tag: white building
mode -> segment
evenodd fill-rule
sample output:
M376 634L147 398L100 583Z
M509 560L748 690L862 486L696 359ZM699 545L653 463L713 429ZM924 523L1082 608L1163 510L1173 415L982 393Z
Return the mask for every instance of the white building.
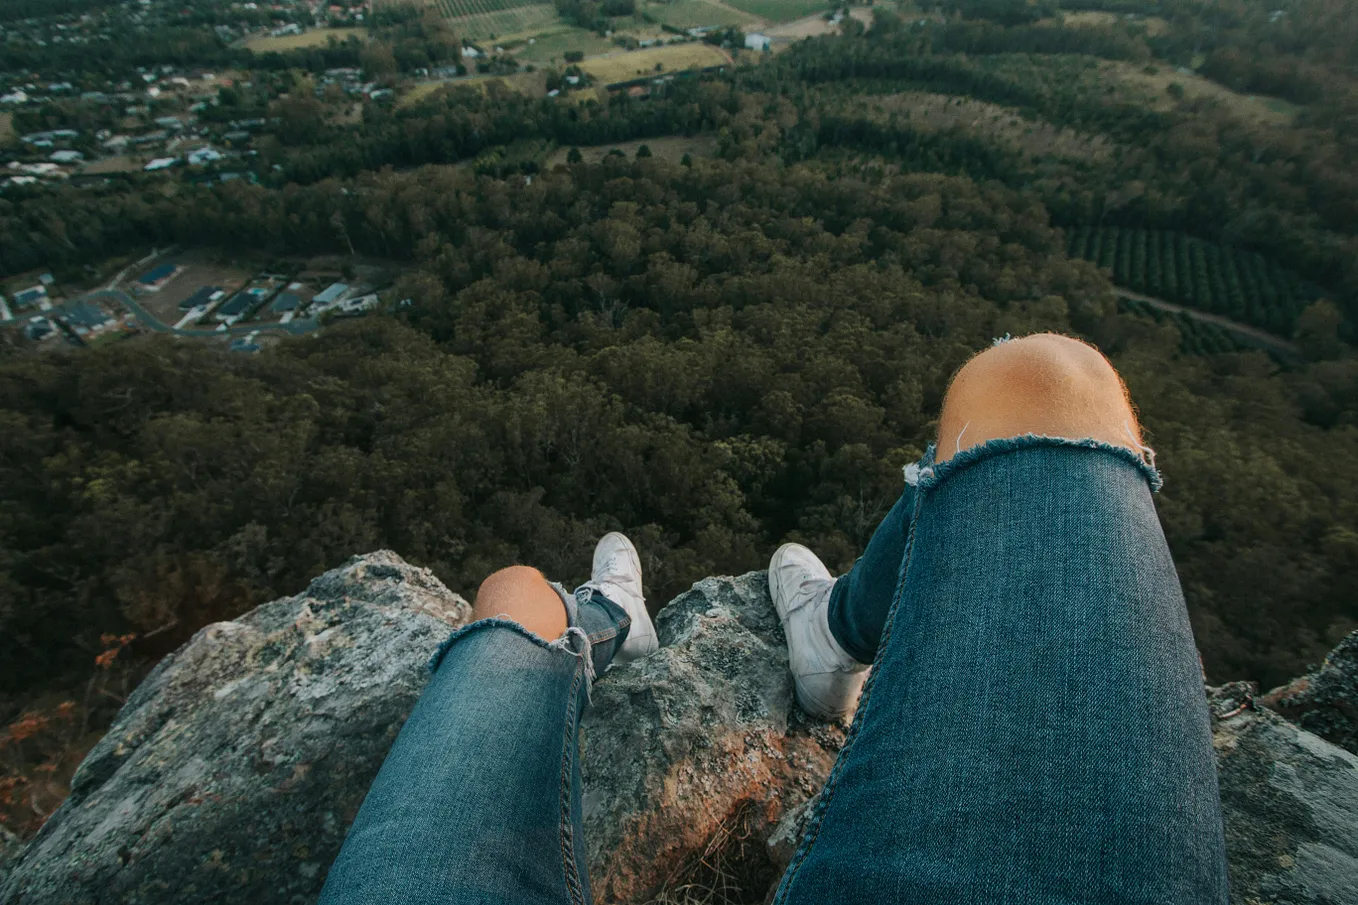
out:
M745 37L744 46L748 49L760 51L764 51L768 50L771 44L771 39L764 35L756 33L748 33Z
M173 166L178 162L178 158L173 157L171 158L162 158L154 159L144 167L144 171L149 172L161 171L169 168Z

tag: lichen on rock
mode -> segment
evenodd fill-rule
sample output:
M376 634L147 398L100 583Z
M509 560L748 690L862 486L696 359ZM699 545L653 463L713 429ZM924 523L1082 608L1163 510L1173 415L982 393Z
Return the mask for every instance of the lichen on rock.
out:
M144 679L73 778L70 795L14 864L0 898L5 903L162 903L172 901L278 903L313 900L383 757L427 681L424 662L448 633L470 617L470 605L446 589L426 570L411 567L393 554L380 551L322 575L301 595L262 606L237 620L209 625Z
M1221 792L1233 902L1278 905L1335 905L1358 902L1358 757L1326 741L1252 702L1252 687L1242 682L1208 690L1213 714L1213 737Z
M1301 727L1353 753L1358 753L1358 630L1349 634L1326 658L1321 667L1310 674L1269 692L1260 701Z

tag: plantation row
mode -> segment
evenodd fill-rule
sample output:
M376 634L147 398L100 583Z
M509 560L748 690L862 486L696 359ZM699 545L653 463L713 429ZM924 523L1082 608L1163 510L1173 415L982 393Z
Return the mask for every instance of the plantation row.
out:
M1112 271L1115 284L1247 323L1286 337L1292 336L1300 312L1317 297L1317 292L1293 273L1279 267L1258 254L1189 237L1182 233L1154 230L1086 226L1069 232L1068 255L1086 259Z
M1180 350L1186 354L1205 355L1262 349L1273 354L1273 350L1250 338L1233 332L1218 325L1200 320L1184 312L1167 310L1137 299L1118 297L1119 310L1150 319L1160 324L1169 323L1177 328L1181 337Z
M549 4L536 4L497 12L466 17L456 20L455 25L460 36L473 41L494 39L500 36L528 31L559 23L559 17L556 8Z
M540 3L542 0L434 0L434 4L441 14L448 18L458 18L474 15L497 12Z

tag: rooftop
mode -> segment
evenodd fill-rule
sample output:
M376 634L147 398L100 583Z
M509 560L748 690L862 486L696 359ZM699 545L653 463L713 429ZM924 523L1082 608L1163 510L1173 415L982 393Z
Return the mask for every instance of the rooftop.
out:
M179 309L186 311L193 308L206 305L210 303L216 295L222 291L219 287L211 286L203 286L196 291L190 296L179 303Z
M140 278L138 282L143 285L151 285L164 280L173 275L177 269L176 265L167 263L157 267Z
M327 304L338 300L350 289L347 284L339 283L335 283L314 297L312 301L323 304Z
M94 328L102 325L112 320L111 316L96 306L86 302L78 302L64 308L64 316L68 323L75 327L81 327Z
M218 317L233 317L244 313L255 300L253 296L247 293L238 293L220 307L217 312Z

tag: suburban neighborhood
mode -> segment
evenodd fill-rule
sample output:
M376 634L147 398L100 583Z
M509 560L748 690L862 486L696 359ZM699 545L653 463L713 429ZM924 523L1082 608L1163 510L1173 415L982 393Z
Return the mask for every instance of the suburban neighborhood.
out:
M27 341L51 348L94 345L147 332L210 340L225 339L233 351L258 352L265 340L311 333L330 320L361 315L391 302L389 288L400 270L388 264L338 262L332 259L273 263L274 269L257 269L248 263L218 262L204 252L156 253L133 263L104 284L83 289L63 286L49 273L19 277L0 284L0 329L16 330Z

